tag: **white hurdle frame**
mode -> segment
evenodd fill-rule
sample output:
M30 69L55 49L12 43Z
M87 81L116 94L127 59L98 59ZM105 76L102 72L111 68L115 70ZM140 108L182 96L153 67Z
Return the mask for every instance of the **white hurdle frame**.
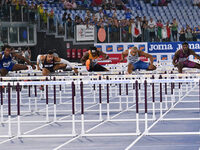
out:
M144 129L145 134L149 135L158 134L158 135L163 133L153 133L149 132L148 127L148 123L147 102L147 83L151 83L152 84L156 83L160 84L160 117L161 119L163 115L162 96L162 90L163 86L162 83L174 83L170 85L174 86L173 84L178 83L188 83L186 82L200 83L199 80L194 78L195 79L176 79L172 80L166 79L160 79L134 80L112 80L94 81L96 80L90 81L84 81L73 83L72 87L73 91L75 87L78 84L80 84L81 99L81 136L115 136L119 135L123 136L130 135L139 135L140 133L140 129L139 127L140 123L139 114L136 109L136 132L132 133L108 133L96 134L86 133L85 128L84 105L83 96L84 98L83 91L83 86L86 85L99 85L103 84L106 85L107 95L107 117L106 121L112 121L111 117L110 116L110 105L109 98L110 100L109 93L109 88L110 84L121 84L125 85L132 84L136 81L141 84L144 84L145 96L144 95L145 101L145 131ZM74 106L72 106L72 121L71 119L72 125L72 134L42 135L23 135L23 133L21 133L21 129L20 127L22 122L20 118L20 110L21 96L19 87L22 85L28 85L26 86L32 85L36 87L42 83L40 82L42 81L22 82L24 81L15 83L14 81L13 86L17 86L17 96L18 114L17 119L18 127L17 136L20 137L59 137L72 136L76 136L75 123L76 122L75 117L75 104L74 100L72 101ZM48 85L52 85L54 86L53 91L54 89L54 97L56 97L56 85L64 85L72 83L72 81L44 81L42 84L47 86ZM10 118L11 117L9 114L8 119L9 128L8 136L11 136L11 124L12 122ZM54 107L54 117L53 121L55 122L57 121L56 116L56 100L55 98ZM173 108L177 102L172 100L171 101L172 103L171 108ZM139 96L136 95L140 93L137 86L138 93L136 93L135 97L137 97L139 102L143 100L139 100ZM174 95L175 93L174 87L172 87L172 92L174 92L170 94ZM76 94L72 92L72 99L74 99L75 95ZM179 91L179 98L178 103L181 99L180 98L181 96ZM8 88L10 94L10 82ZM195 132L191 134L199 134L199 132ZM102 111L98 110L100 115L101 113L102 115ZM100 119L98 120L102 120L102 116L98 118ZM47 114L46 118L48 118L48 113ZM173 133L169 133L172 134L176 134L175 132ZM179 134L185 134L183 133L176 133ZM193 87L193 84L189 85ZM101 105L99 103L99 109ZM49 121L49 119L46 119L46 121ZM48 94L48 90L46 89L46 90ZM130 106L127 106L126 104L126 108ZM1 85L3 85L3 83L0 84ZM196 85L194 84L194 86L198 86ZM95 93L93 94L96 94L96 90ZM124 92L126 92L125 89Z

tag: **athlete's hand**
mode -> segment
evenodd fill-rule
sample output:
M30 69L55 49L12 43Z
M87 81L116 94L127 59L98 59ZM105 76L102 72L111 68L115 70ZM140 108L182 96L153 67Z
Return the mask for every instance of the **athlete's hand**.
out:
M35 65L32 64L31 67L34 69L36 69Z
M153 63L152 65L151 63L149 66L149 69L153 69L154 67Z
M122 59L121 58L120 62L124 62L126 60Z
M106 60L106 58L105 58L101 58L97 61Z
M178 63L176 63L172 65L174 65L174 67L176 67L178 66Z
M76 74L78 74L78 69L75 68L73 69Z
M125 75L130 75L127 70L125 73Z
M109 58L108 54L106 57L101 58L101 60L105 60L109 59Z

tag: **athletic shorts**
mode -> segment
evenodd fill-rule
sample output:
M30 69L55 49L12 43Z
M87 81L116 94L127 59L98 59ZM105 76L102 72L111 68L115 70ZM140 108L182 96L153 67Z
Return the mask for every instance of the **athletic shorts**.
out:
M107 69L100 65L95 62L94 62L89 59L86 61L86 68L89 72L94 71L106 71Z
M143 69L147 70L149 66L149 63L144 62L140 60L137 62L132 64L133 66L133 70L139 69Z
M43 67L49 71L51 72L49 73L52 73L56 71L52 68L54 67L49 68L47 67Z
M14 67L15 63L10 63L9 67L3 67L1 63L0 65L0 69L6 69L8 71L12 71L13 67Z
M90 67L89 71L88 69L89 72L94 71L107 71L105 70L107 69L102 66L98 64L97 64L92 67Z
M181 62L183 63L183 67L194 68L196 63L188 60Z

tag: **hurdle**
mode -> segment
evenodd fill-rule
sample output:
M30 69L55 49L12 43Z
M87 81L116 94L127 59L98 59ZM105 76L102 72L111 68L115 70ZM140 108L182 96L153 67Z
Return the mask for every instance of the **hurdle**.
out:
M11 87L10 83L7 84L8 94L8 98L7 96L8 102L8 134L6 135L0 135L1 138L7 138L5 137L10 138L12 137L11 126L11 98L10 85ZM1 89L0 94L1 92L1 124L4 124L5 123L3 117L4 119L3 115L4 117L3 112L3 103L4 105L3 100L3 95L2 86L6 86L6 83L1 82L0 85L1 83Z
M8 136L11 137L12 136L11 129L11 98L10 87L10 83L8 83Z
M143 134L146 135L155 135L153 136L158 135L200 135L200 132L199 131L195 132L191 132L187 131L188 132L184 131L186 132L178 132L172 131L174 132L150 132ZM149 130L157 123L159 122L157 121L164 120L172 121L175 120L200 120L200 118L178 118L170 119L172 118L168 119L165 119L163 118L169 111L174 109L174 107L175 106L181 101L181 99L180 99L174 104L173 108L172 106L167 112L164 113L166 114L162 114L164 115L160 118L150 126L148 130ZM199 95L200 93L200 81L198 81L199 91ZM188 93L192 90L190 90L186 93ZM199 97L199 102L200 100L200 95ZM196 81L197 83L197 80Z
M23 134L23 137L32 137L36 137L36 135L31 136L31 135L24 136ZM75 136L73 135L75 132L74 128L75 126L74 124L73 127L73 131L72 129L73 132L71 136ZM66 135L61 134L63 135L54 135L57 137L61 136L61 137ZM73 105L74 101L73 99L73 104L72 102L73 108L73 115L74 113L74 103ZM25 83L25 85L30 84L32 83ZM74 93L73 96L74 99L75 94L74 92L71 93ZM75 122L76 121L72 121L73 125ZM57 85L61 83L60 81L58 84L57 82ZM73 86L73 89L75 89L75 86ZM58 121L54 119L54 121L58 122ZM67 122L65 121L59 121L62 122ZM73 116L72 114L72 118L75 118ZM48 92L47 91L49 90L46 90L47 94ZM43 137L41 134L40 137ZM50 134L49 137L52 137ZM18 137L22 137L21 135ZM69 136L71 135L67 135L65 136ZM39 83L36 84L39 85ZM48 85L47 82L46 85ZM45 135L43 136L48 136L46 135ZM48 100L48 95L47 98ZM35 83L34 85L36 85Z
M19 110L20 106L20 96L19 83L17 83L17 97L18 111L18 137L30 137L32 136L27 136L21 135L21 132L20 129L21 131L20 124L22 122L20 118L20 108ZM38 84L40 83L36 84L35 83L33 84L35 88L36 85L40 85ZM29 84L27 83L24 84L26 85L32 84L34 82L30 83ZM82 115L83 113L83 105L82 106ZM31 137L37 136L35 135ZM47 98L48 100L48 95ZM82 103L83 104L83 100ZM82 131L84 131L83 129ZM56 136L58 136L57 134Z
M198 79L161 79L133 80L127 81L125 77L125 80L110 80L104 79L100 81L100 80L95 81L95 80L90 81L86 80L81 81L77 80L76 82L72 83L72 81L46 81L42 82L42 84L46 85L48 87L48 85L52 85L54 87L53 89L54 93L54 97L56 97L56 87L57 86L69 84L67 85L71 85L72 91L72 116L75 115L75 111L74 107L75 103L74 101L75 93L75 88L76 86L80 87L76 90L80 90L81 100L81 131L80 135L83 136L110 136L125 135L123 136L130 135L138 135L140 134L140 130L139 125L142 120L140 120L139 115L139 105L137 101L139 101L139 94L138 92L139 84L144 84L144 96L145 120L144 118L145 124L145 130L141 132L145 132L146 135L153 134L154 133L149 132L148 123L151 120L148 118L147 99L147 88L147 84L158 84L160 88L160 121L165 113L163 115L161 104L163 95L162 94L163 88L162 90L163 84L164 83L171 84L171 91L173 91L172 95L174 95L175 83L184 83L191 82L196 83L193 85L197 87ZM135 86L135 90L131 89L132 92L136 90L135 99L135 104L131 106L127 105L127 101L126 104L125 111L129 110L127 108L134 107L138 107L135 109L136 115L136 119L131 121L136 121L136 131L133 133L111 133L93 134L86 131L85 130L85 123L86 121L84 117L84 99L83 88L87 85L105 85L106 87L105 89L107 94L106 97L106 112L107 110L106 118L107 119L102 121L104 122L108 122L113 121L113 119L110 115L111 110L110 107L110 84L116 84L121 85L121 84L125 85L125 94L127 95L129 94L128 85L133 85L134 82ZM13 86L17 86L17 103L19 108L18 109L18 129L17 136L20 137L56 137L75 136L80 133L76 134L75 125L75 121L76 123L75 117L72 117L72 120L69 121L72 122L72 134L44 135L23 135L23 133L21 133L21 129L20 126L22 122L20 112L20 86L23 85L29 86L30 85L37 86L41 85L41 82L41 81L24 82L22 81L20 82L16 81L18 82L13 82ZM97 86L96 88L99 87L99 100L103 98L100 95L102 95L101 86ZM171 106L170 110L175 108L173 107L182 99L179 99L176 103ZM7 84L8 89L8 93L12 93L10 91L10 82L8 86ZM100 105L102 102L99 105L99 110L95 110L97 111L101 114L102 114L102 109L100 113ZM54 109L54 118L56 118L56 109ZM46 94L48 95L48 89L47 87L46 90ZM57 119L53 119L53 122L57 122ZM101 116L99 120L102 120L102 115L98 116ZM54 106L58 103L54 102ZM124 119L122 119L122 121L127 121ZM48 96L47 96L46 97L48 101ZM56 98L55 99L54 101L56 101ZM153 87L152 90L153 92Z
M136 98L136 106L137 104L136 110L137 114L136 112L136 132L132 133L97 133L99 134L95 133L96 134L87 133L90 131L84 131L83 132L84 128L83 126L82 129L81 136L129 136L138 135L140 134L139 127L139 122L138 107L138 94L135 95L137 95ZM110 112L109 110L110 106L109 101L110 103L109 96L109 83L113 83L111 82L113 81L109 81L109 82L104 84L106 84L107 97L106 99L107 103L106 104L107 108L106 106L107 110L106 119L104 122L109 122L113 120L110 117ZM136 89L138 89L138 84L136 80ZM100 94L102 93L100 92L99 92ZM95 80L94 82L96 82ZM84 125L83 123L82 125ZM126 93L127 95L127 92Z
M46 92L46 121L49 122L49 106L48 93L48 85L46 85L45 94ZM48 81L48 79L45 80Z
M149 134L148 124L147 121L148 121L147 116L147 102L146 98L147 92L146 92L145 93L145 127L144 134L147 135L156 135L154 134L149 133L151 134ZM84 134L84 136L115 136L130 135L130 134L123 133L117 134L118 133L111 134L113 133L106 133L108 134L104 133L106 134ZM159 81L160 85L160 91L161 91L160 93L162 92L162 83L165 83L162 81L163 80ZM191 134L189 133L195 134L199 134L199 132L193 132L195 133L190 132L188 133L179 133L182 134ZM177 80L177 84L179 82L185 82L189 80L180 80L178 82ZM145 90L145 91L147 91L146 81L144 82ZM162 94L160 94L160 100L160 101L162 105ZM161 120L163 116L162 112L160 114L160 119L158 120ZM180 100L180 99L175 103L177 104ZM173 81L168 81L168 83L171 82L175 82ZM157 135L162 135L162 133L161 133ZM175 134L177 133L172 133L172 135ZM189 120L193 120L192 118ZM155 83L155 81L152 82ZM173 86L172 90L174 88ZM173 109L173 107L170 108ZM200 119L199 117L198 121ZM108 120L111 121L113 120ZM158 82L157 80L156 82ZM162 109L160 110L162 111ZM178 132L177 134L179 134ZM137 86L137 83L136 84Z
M37 101L38 97L39 94L40 94L41 97L41 93L40 93L37 92L37 85L33 85L32 88L32 93L36 94L35 95L35 99L34 97L35 102L34 107L35 105L35 112L37 112L37 106L39 105ZM29 107L28 111L24 111L26 112L30 112L29 111L31 112L31 102L30 104L32 98L31 97L31 85L28 85L27 92L29 99L29 104L28 102ZM36 77L37 78L31 77L27 77L28 81L31 81L33 79L38 79L36 80L40 79L44 79L44 77L40 78ZM19 80L24 80L24 78L15 78ZM5 77L10 80L6 80L9 81L11 80L9 79L11 78ZM17 105L17 101L16 99L16 104L12 104L14 105ZM12 87L11 89L11 94L12 92ZM28 103L24 104L22 105L28 105L26 104ZM11 96L12 98L12 93ZM21 86L23 87L23 85ZM23 88L21 89L23 90ZM15 94L14 92L13 94ZM1 110L3 110L2 108ZM20 93L21 95L21 92ZM42 104L43 106L43 103Z
M126 78L130 76L125 76ZM37 102L38 101L34 102L37 103ZM61 95L60 98L61 100ZM131 77L132 77L132 76L131 75ZM135 76L134 75L134 77L135 77ZM38 78L37 77L37 79L38 79ZM22 85L22 87L23 87L23 86ZM124 88L123 87L123 89L124 89ZM34 89L33 88L33 90L34 90ZM61 92L60 91L60 93L61 93ZM35 94L36 94L36 93L35 92ZM37 106L37 105L36 104L36 106ZM36 109L37 109L37 108L36 107Z
M1 113L0 111L1 115L1 123L3 123L3 90L2 86L0 86L0 90L1 98ZM1 77L1 81L2 83L2 79Z
M155 86L153 82L152 85L152 105L153 113L152 111L153 115L152 117L153 119L154 121L156 119L155 112L155 89L154 91L155 87L154 89ZM154 79L154 76L152 76L152 79Z
M120 74L118 71L118 74L113 74L110 72L101 72L95 73L97 72L92 72L88 73L88 76L70 76L67 78L64 77L66 76L60 75L56 76L52 75L47 77L46 76L37 76L19 77L2 77L4 81L22 80L26 79L27 80L45 80L47 78L50 80L54 78L55 77L58 79L64 79L62 78L69 80L75 80L80 79L85 80L94 79L98 79L99 73L102 77L102 79L109 75L109 78L113 80L114 78L118 79L119 78L140 78L138 77L147 78L145 77L149 78L153 75L157 78L161 75L164 77L168 77L168 78L172 77L176 78L181 77L192 77L192 78L196 77L196 78L200 76L200 74L197 73L193 74L175 74L177 73L170 74L159 74L161 73L154 74L148 73L147 71L138 75L126 75Z
M25 134L21 133L21 128L20 128L22 121L21 123L20 116L20 109L18 109L18 121L17 119L18 128L18 132L17 137L20 138L26 138L43 137L72 137L76 136L75 127L75 121L74 100L74 87L75 87L73 83L72 84L72 122L72 133L70 134L31 134ZM51 81L52 82L57 82L57 84L52 84L54 87L54 113L53 122L55 122L57 121L56 116L56 90L55 86L61 84L61 82L55 81ZM47 81L42 83L45 85L46 85L46 110L49 110L48 109L48 86L50 82L50 81ZM19 92L20 92L18 89L18 108L20 107L20 101ZM49 121L49 117L48 117L49 112L47 111L46 115L46 121L50 122ZM42 84L40 82L39 82L35 82L34 86ZM17 85L23 84L22 82L18 82ZM32 83L25 83L27 85Z
M137 121L136 122L136 133L112 133L96 134L88 134L88 133L84 136L119 136L138 135L140 134L139 129L139 122L138 107L138 83L137 79L135 84L136 86L136 120L135 119L134 121ZM145 121L146 127L147 129L147 94L145 94L145 115L146 113L145 118L146 118ZM117 121L117 120L110 120L110 118L109 118L105 121ZM147 93L147 90L145 85L145 93ZM125 118L123 121L127 121ZM131 120L132 122L133 120L134 119ZM119 121L121 120L118 120L118 122ZM108 83L107 85L109 85Z
M177 69L170 63L172 62L163 61L161 62L157 62L156 66L162 66L153 71L144 71L140 70L140 74L161 74L168 73L170 74L172 70L173 73L177 73ZM119 63L117 64L106 64L105 67L109 69L111 69L110 74L115 74L115 75L119 74L120 71L122 75L126 70L124 69L127 67L127 63ZM41 76L42 71L36 70L28 69L30 70L25 70L13 72L10 72L9 75L14 76L19 76L24 77L22 76L27 76L27 74L28 74L32 75L37 74ZM94 74L95 73L88 73L84 65L83 67L81 63L74 63L74 65L77 69L78 67L79 74L78 74L79 76L84 75L90 76ZM57 72L56 70L56 76L60 75L58 74L63 74L63 76L65 76L74 75L70 73L72 72L63 72L62 70L58 70ZM185 71L186 70L185 72L189 74L190 72L194 72L195 74L199 73L197 69L187 69L186 67ZM102 62L106 62L109 63L109 60L105 60ZM29 68L31 68L30 66Z

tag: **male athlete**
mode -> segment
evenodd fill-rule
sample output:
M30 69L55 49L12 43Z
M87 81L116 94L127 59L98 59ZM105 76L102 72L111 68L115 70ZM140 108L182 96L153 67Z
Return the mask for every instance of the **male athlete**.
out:
M192 55L196 57L196 58L200 60L200 56L193 51L194 50L189 49L188 44L189 43L185 42L183 43L182 44L182 49L180 49L177 51L176 52L172 62L174 66L178 68L178 72L181 73L182 73L182 70L184 67L189 68L195 68L200 69L200 64L190 61L189 60L189 56Z
M7 45L5 45L2 49L2 53L0 55L0 72L1 76L5 76L7 75L9 71L13 71L26 70L28 69L27 65L17 64L13 61L13 57L23 60L29 65L31 65L33 69L35 69L35 65L32 64L29 60L24 57L20 55L19 55L13 51L11 51L11 47Z
M39 71L41 69L39 65L41 62L42 66L42 74L43 76L47 76L51 73L54 72L59 69L65 69L66 67L70 67L72 71L73 69L75 73L78 73L78 70L72 66L70 62L64 59L57 57L56 58L53 54L54 52L50 50L46 55L41 55L37 57L37 67Z
M91 47L89 51L85 53L81 59L81 63L84 65L86 65L86 68L89 72L94 71L108 71L107 69L97 63L100 58L98 57L102 56L103 58L100 60L104 60L109 58L109 56L101 51L97 50L97 48L95 47Z
M137 47L133 47L129 49L124 51L123 53L122 51L122 57L120 61L122 62L126 59L124 58L127 57L128 63L128 68L127 70L128 74L131 74L133 70L139 69L154 70L156 69L156 66L153 65L153 59L152 55L151 55L140 50L139 51ZM140 56L145 56L145 57L150 59L150 64L142 61L140 60L139 59Z

